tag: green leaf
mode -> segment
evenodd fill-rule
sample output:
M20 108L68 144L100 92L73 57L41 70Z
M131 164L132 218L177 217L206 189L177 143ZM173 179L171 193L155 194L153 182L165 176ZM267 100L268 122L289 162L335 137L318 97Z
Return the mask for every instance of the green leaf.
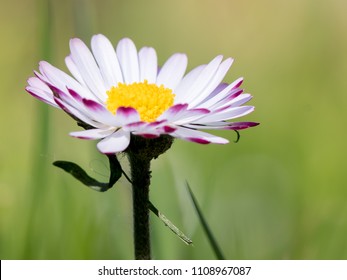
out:
M117 155L108 155L109 163L110 167L110 171L109 188L110 188L119 180L122 175L123 171L121 166L116 156Z
M78 165L72 162L66 161L57 161L53 162L53 165L58 167L64 170L69 173L75 178L83 184L88 187L96 191L100 192L104 192L111 188L118 181L122 174L122 169L120 163L115 155L108 156L110 167L110 175L109 182L105 183L106 182L100 182L95 179L91 177Z
M188 245L192 245L193 241L189 238L180 230L168 219L149 201L148 202L148 206L151 211L173 232L186 244Z
M201 224L210 244L218 260L225 260L225 259L220 248L209 227L206 221L195 197L190 187L188 182L186 182L187 188L188 190L193 203L198 215Z

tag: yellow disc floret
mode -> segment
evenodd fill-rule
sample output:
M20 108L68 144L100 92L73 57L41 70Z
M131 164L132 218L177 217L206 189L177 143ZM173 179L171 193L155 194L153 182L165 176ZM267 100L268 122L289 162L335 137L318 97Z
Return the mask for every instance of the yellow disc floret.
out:
M175 95L173 94L171 89L165 88L163 85L159 86L155 84L148 84L147 79L143 82L137 82L130 84L118 83L117 87L112 87L107 93L108 97L106 101L106 105L108 110L115 114L119 107L131 107L137 110L140 116L140 119L145 122L153 122L166 110L173 105Z

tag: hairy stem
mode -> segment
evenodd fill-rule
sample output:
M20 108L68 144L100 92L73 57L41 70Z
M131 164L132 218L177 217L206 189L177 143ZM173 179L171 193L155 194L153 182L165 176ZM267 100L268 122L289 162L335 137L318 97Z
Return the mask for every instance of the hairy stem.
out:
M170 148L174 138L165 135L154 139L147 139L140 136L136 136L132 135L130 143L126 151L130 163L131 173L131 177L133 197L133 212L134 234L134 239L135 259L142 260L146 260L151 259L150 237L149 224L149 189L151 176L150 165L151 160L156 158Z
M149 220L149 213L148 202L149 198L150 174L150 159L141 157L134 153L129 153L128 155L131 169L132 183L133 207L134 240L135 259L140 260L147 260L151 259L150 239Z

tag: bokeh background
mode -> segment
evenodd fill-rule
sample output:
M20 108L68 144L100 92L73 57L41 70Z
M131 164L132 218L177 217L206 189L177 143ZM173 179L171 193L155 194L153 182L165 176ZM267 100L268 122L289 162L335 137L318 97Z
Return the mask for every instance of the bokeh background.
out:
M76 124L62 112L38 101L24 91L26 81L41 60L47 60L65 70L64 59L69 52L68 39L78 36L89 44L92 34L103 33L115 44L123 37L131 37L139 48L146 45L155 47L161 64L174 52L186 52L189 58L189 69L209 61L218 54L234 57L235 61L225 80L230 82L241 76L245 77L244 88L255 97L249 104L256 105L256 111L243 119L262 122L260 126L242 132L239 143L232 142L237 136L231 132L217 133L231 140L229 145L199 145L177 140L171 149L153 163L151 201L194 241L194 246L187 246L151 215L153 255L155 259L213 259L214 255L204 234L186 190L185 181L189 182L199 202L207 220L227 259L347 259L347 166L346 162L347 74L347 2L342 0L265 0L261 1L207 0L131 0L58 0L2 0L0 12L1 43L0 48L0 103L1 125L0 166L0 259L133 259L132 234L131 188L124 178L106 194L93 192L50 164L56 160L69 160L80 164L92 176L107 182L108 171L107 160L96 151L95 142L77 140L68 136L68 132L77 130ZM122 157L122 165L127 169L127 159Z

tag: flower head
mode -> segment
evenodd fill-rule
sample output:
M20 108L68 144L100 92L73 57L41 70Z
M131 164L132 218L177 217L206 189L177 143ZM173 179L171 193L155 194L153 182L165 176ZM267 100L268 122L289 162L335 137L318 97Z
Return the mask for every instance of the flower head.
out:
M35 72L35 77L29 77L26 91L35 97L53 106L63 110L75 119L86 130L69 133L71 136L83 139L99 139L97 146L100 151L105 154L112 154L126 150L130 142L131 134L141 136L145 138L157 138L164 134L190 141L203 144L211 143L226 144L228 140L200 130L239 130L259 125L253 122L230 122L230 120L246 115L254 110L254 106L241 106L252 98L251 94L244 93L240 87L243 81L241 77L229 85L222 82L233 61L230 57L223 61L223 56L218 56L206 65L198 66L185 75L187 64L187 55L180 53L173 54L158 71L156 51L150 47L144 47L138 51L132 41L127 38L120 40L115 50L107 37L100 34L92 37L91 44L91 50L79 39L75 38L70 40L70 46L71 54L64 59L72 77L43 60L39 64L39 72Z

